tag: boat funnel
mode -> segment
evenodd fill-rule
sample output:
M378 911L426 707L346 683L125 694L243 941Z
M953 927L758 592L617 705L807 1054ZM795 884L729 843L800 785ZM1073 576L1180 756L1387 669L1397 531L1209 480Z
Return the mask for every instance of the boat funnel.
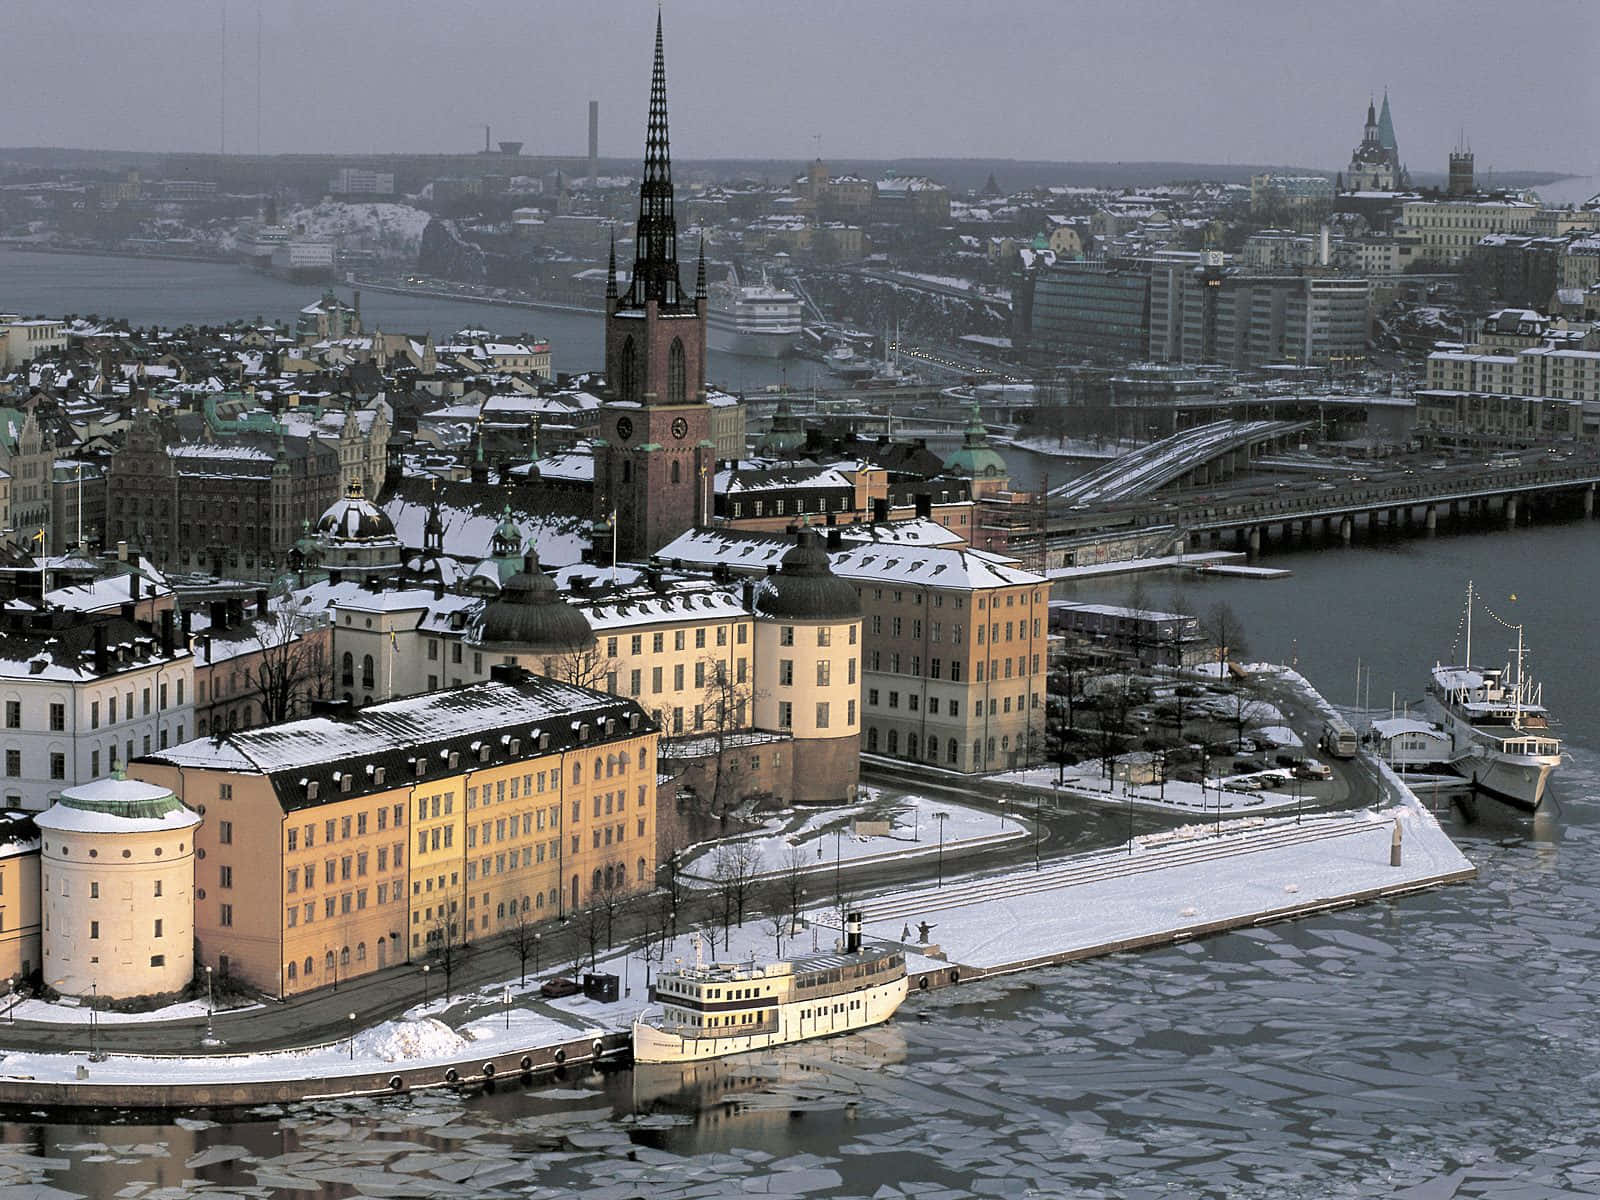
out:
M845 929L845 953L856 953L860 951L862 940L862 917L859 911L847 913Z

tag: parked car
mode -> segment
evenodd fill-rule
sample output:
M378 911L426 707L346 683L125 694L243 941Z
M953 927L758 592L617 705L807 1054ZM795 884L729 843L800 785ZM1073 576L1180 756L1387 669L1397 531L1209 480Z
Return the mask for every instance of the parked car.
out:
M545 998L559 998L578 994L582 989L578 983L571 979L562 977L547 980L540 988L540 995Z
M1296 766L1295 773L1298 778L1309 780L1325 780L1331 778L1332 772L1330 767L1326 764L1314 759L1306 759Z

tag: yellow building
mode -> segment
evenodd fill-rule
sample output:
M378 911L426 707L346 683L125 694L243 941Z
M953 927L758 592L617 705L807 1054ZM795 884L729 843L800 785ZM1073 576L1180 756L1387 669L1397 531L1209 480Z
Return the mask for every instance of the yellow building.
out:
M40 930L40 869L39 836L30 814L7 812L0 815L0 975L13 981L31 974L41 961Z
M138 776L173 788L206 814L198 839L202 861L196 894L196 939L203 960L273 995L291 995L504 932L520 921L552 918L605 897L652 887L655 867L655 728L635 703L503 666L490 681L373 706L343 720L320 717L186 744L135 763Z
M115 776L64 790L54 806L34 818L41 837L44 981L64 995L114 997L173 995L188 986L193 975L195 834L202 817L184 805L168 787Z

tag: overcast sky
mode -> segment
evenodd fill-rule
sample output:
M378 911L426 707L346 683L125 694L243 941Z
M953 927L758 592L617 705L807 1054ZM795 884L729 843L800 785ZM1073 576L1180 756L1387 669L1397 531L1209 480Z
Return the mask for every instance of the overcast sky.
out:
M1412 170L1440 170L1463 125L1483 168L1600 170L1600 0L1016 0L668 0L665 6L667 69L674 152L685 157L810 158L819 144L824 157L985 157L1072 160L1166 160L1342 166L1358 139L1368 95L1389 87L1400 151ZM226 149L249 153L257 148L257 13L262 14L260 148L265 152L468 151L482 146L484 122L533 153L583 154L588 99L601 100L601 154L633 158L642 150L656 3L631 0L227 0ZM217 149L223 0L4 0L0 144L151 150Z

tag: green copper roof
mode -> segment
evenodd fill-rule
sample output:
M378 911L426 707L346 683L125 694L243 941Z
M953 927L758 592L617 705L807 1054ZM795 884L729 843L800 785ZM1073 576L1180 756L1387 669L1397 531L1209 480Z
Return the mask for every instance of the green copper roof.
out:
M989 445L987 431L982 421L978 407L975 403L971 408L964 436L964 444L946 460L945 467L950 473L971 478L990 478L998 476L1009 476L1009 469L1003 457Z

